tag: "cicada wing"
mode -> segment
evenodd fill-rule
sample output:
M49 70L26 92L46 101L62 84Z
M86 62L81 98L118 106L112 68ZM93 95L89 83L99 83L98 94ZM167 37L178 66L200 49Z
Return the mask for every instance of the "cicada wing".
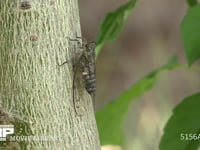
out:
M84 54L82 53L78 58L78 59L74 65L73 68L74 68L73 73L74 71L73 78L73 104L76 114L80 116L81 115L84 113L83 102L81 100L82 96L83 98L84 90L83 92L84 86L82 78L82 62L83 62L85 58L84 59Z
M82 54L78 55L80 56L75 56L75 58L79 58L74 61L73 65L74 70L72 71L74 72L73 79L73 103L75 110L78 115L82 115L84 112L84 106L87 106L83 103L87 102L82 101L81 99L84 95L85 88L90 95L91 95L93 102L93 106L95 106L95 98L96 82L95 75L96 77L95 66L95 61L94 42L89 42L91 43L84 43L82 46L83 49Z

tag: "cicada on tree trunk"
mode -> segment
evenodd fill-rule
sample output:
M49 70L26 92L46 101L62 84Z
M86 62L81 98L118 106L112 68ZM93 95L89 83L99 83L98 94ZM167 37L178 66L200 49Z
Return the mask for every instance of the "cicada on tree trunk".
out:
M93 103L93 107L95 107L95 101L96 81L95 62L95 47L96 45L94 41L85 41L82 43L80 42L80 38L72 39L69 38L69 41L73 42L71 41L77 42L76 46L78 46L77 48L81 49L81 53L79 53L75 54L73 60L72 58L73 74L73 98L73 102L74 108L77 114L82 115L81 104L80 96L81 96L83 91L80 90L84 88L82 88L83 85L85 90L92 96ZM63 65L68 62L67 61L62 64L60 65Z

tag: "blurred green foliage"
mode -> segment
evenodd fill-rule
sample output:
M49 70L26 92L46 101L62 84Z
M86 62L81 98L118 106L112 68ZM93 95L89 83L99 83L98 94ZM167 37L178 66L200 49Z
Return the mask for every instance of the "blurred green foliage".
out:
M123 145L124 140L123 129L123 123L126 116L127 111L131 102L141 96L155 85L157 77L161 71L165 70L169 70L173 69L178 66L177 56L173 56L167 64L159 68L146 76L142 79L136 83L126 91L125 91L117 98L108 104L102 109L96 113L96 117L101 143L102 145L106 144L110 144ZM177 149L186 150L190 150L197 149L199 144L198 140L181 140L181 133L194 134L200 134L200 123L197 118L200 116L200 112L198 107L200 106L200 92L187 98L174 109L174 113L168 122L165 128L165 131L160 143L160 150ZM198 5L197 0L187 0L189 6L190 6L189 10L183 20L181 26L181 32L186 55L188 60L189 65L191 65L200 58L200 41L199 43L200 35L199 29L200 25L200 5ZM124 23L129 15L133 9L137 0L132 0L118 8L114 11L107 14L101 26L97 40L97 45L96 50L97 56L104 45L108 42L114 40L118 36L122 29Z
M187 150L197 150L199 146L200 136L200 122L199 120L200 112L199 108L200 104L200 93L197 93L183 100L180 104L175 107L173 115L170 118L164 130L164 134L162 138L161 139L160 146L160 150L176 149ZM193 0L188 0L188 3L190 7L187 13L182 22L181 26L181 30L182 38L186 56L187 56L188 61L189 65L191 65L196 61L200 59L200 41L199 43L200 35L200 21L199 23L200 17L200 5L197 5L197 1Z
M136 83L126 91L121 94L120 96L110 103L106 105L103 109L96 113L96 116L97 124L100 136L100 140L102 145L107 144L111 144L122 145L124 140L123 133L123 123L126 116L126 114L131 102L136 99L149 90L153 87L156 82L157 77L160 72L164 70L168 70L173 69L173 68L178 66L177 56L173 56L169 61L168 63L156 70L149 74L145 77Z
M188 5L191 7L192 7L198 4L198 0L187 0Z
M189 9L187 13L182 22L181 26L181 30L183 42L184 47L185 51L185 53L187 57L189 64L190 65L194 63L194 62L200 58L200 31L199 33L200 27L200 4Z
M177 107L176 105L176 107L173 112L174 112L172 116L168 122L164 130L164 134L160 143L160 150L167 150L171 149L176 150L195 150L197 149L200 142L200 119L199 121L200 113L199 109L200 103L200 93L198 93L184 99Z
M114 11L107 14L100 28L100 30L96 40L96 45L97 43L96 50L96 55L97 57L99 53L102 48L105 44L105 43L113 40L118 36L121 31L123 27L123 25L126 20L128 16L131 12L133 9L135 5L137 0L132 0L118 8Z

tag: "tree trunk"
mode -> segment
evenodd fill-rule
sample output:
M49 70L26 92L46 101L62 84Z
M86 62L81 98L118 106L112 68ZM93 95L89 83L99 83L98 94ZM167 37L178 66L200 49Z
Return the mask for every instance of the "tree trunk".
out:
M70 61L64 65L60 66L64 61L73 59L75 53L82 50L71 41L75 46L69 47L70 43L69 38L73 39L77 35L81 35L77 0L36 0L32 1L6 0L1 0L0 3L0 107L0 124L9 125L14 124L14 134L7 136L6 142L0 142L0 149L9 149L13 148L17 149L46 150L96 150L100 149L98 135L91 98L87 93L83 87L75 87L80 88L85 92L76 92L81 101L80 106L82 108L81 115L76 113L73 102L73 90L78 90L73 88L73 65Z

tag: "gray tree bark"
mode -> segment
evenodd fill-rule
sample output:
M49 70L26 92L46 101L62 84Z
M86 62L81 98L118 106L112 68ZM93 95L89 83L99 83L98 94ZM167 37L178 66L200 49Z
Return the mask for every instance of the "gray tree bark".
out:
M100 149L98 134L91 98L84 89L80 89L85 92L76 92L81 95L76 95L80 100L81 115L76 113L73 104L73 98L72 93L73 89L72 84L73 76L72 61L64 65L60 66L64 61L73 59L75 53L77 53L82 50L77 46L69 47L68 37L73 39L76 35L81 35L80 28L80 22L78 11L78 0L35 0L31 1L9 0L1 0L0 3L0 107L0 124L10 125L14 124L14 134L9 136L11 141L0 142L0 149L9 149L13 148L18 149L43 150L96 150ZM75 87L79 89L84 87ZM26 137L29 136L29 142Z

